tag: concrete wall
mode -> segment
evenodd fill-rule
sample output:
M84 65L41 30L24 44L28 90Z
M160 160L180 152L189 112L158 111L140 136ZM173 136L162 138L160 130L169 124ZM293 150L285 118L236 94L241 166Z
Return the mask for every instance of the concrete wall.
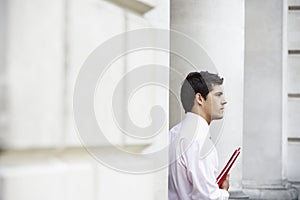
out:
M283 162L282 157L282 92L282 8L282 1L246 1L245 38L245 63L244 96L244 133L243 144L245 150L243 164L243 179L260 183L280 183L282 178L282 166Z
M4 30L0 32L0 41L2 45L0 45L0 103L1 101L0 110L0 132L3 134L0 134L0 145L3 145L3 141L5 136L4 133L6 132L7 126L6 119L7 121L7 114L6 109L7 102L6 100L7 92L6 75L6 61L5 57L6 45L6 31L4 31L6 28L6 1L2 0L0 2L0 30Z
M167 171L163 170L158 172L140 175L135 175L118 172L100 164L82 147L76 131L73 117L72 102L75 81L80 68L87 57L96 47L114 35L137 28L152 27L168 28L168 1L146 1L154 8L146 15L140 15L110 2L93 0L86 1L80 0L51 1L37 0L32 1L0 0L0 7L0 47L0 81L1 92L0 97L1 104L0 109L1 152L0 157L0 199L10 200L19 199L73 199L167 199ZM137 100L145 100L147 109L154 103L160 102L167 112L168 91L159 91L153 89L146 95ZM111 138L111 144L125 146L135 151L143 149L145 143L138 141L133 142L121 135ZM118 78L125 74L130 68L123 62L114 66ZM109 147L98 145L98 151L107 152L108 157L114 158L120 155L111 155ZM160 55L156 59L168 66L168 56ZM136 110L133 105L132 115L140 116L145 110ZM148 123L147 119L142 118L138 123ZM152 56L148 62L156 61ZM166 20L157 21L160 17ZM7 120L3 120L2 116L6 116Z
M244 146L243 175L243 186L250 197L257 199L298 199L297 190L289 186L288 181L296 181L299 173L295 170L299 164L295 155L299 155L299 145L289 142L289 138L297 127L292 125L294 120L299 120L297 113L297 107L288 96L289 91L294 89L291 85L293 78L289 75L292 70L290 63L290 56L287 56L288 49L295 38L289 36L294 35L288 30L295 27L289 27L290 22L287 16L289 1L246 1L245 30L245 46L244 113L244 133L243 142ZM296 75L296 70L292 73Z
M294 0L285 2L284 17L284 38L283 57L284 61L283 66L284 91L283 95L284 105L284 114L285 118L284 123L284 144L287 149L286 151L285 158L287 162L285 166L285 177L290 181L296 182L300 183L300 173L298 169L299 163L298 157L300 150L300 142L299 144L300 132L298 131L300 128L299 122L300 116L300 94L300 67L299 69L300 62L300 58L299 54L290 54L289 50L300 50L300 14L298 10L288 10L289 6L300 6L300 1ZM297 95L292 97L291 94Z
M298 56L287 56L282 59L282 51L299 48L298 33L299 16L294 13L288 13L285 26L283 9L288 7L278 0L274 1L193 1L171 0L171 21L169 21L169 1L146 0L141 1L154 8L142 16L108 1L90 0L86 1L80 0L51 1L39 0L28 1L0 0L0 146L0 200L24 199L167 199L167 169L152 174L134 175L117 172L100 164L82 147L76 131L72 110L73 91L76 77L83 62L94 49L112 36L127 30L146 27L168 28L170 23L172 28L185 34L201 45L215 64L217 72L225 78L225 93L228 103L223 121L214 122L216 133L213 137L216 142L220 160L219 169L223 166L234 149L238 146L242 146L242 153L231 173L231 190L239 190L243 186L250 188L265 187L278 190L285 189L285 179L299 181L298 159L299 143L285 141L290 137L298 138L299 98L287 98L287 93L299 93L299 82ZM168 112L168 91L152 88L143 91L139 91L129 104L131 117L134 122L141 125L149 125L149 118L145 117L153 105L160 105ZM169 65L168 53L141 51L132 54L114 65L111 72L115 76L110 87L123 75L137 66L149 63ZM124 136L114 127L108 135L111 143L127 150L148 152L158 150L155 145L145 149L149 142L141 141ZM170 126L176 124L182 116L181 105L170 96ZM171 67L185 75L194 69L189 64L175 56L171 56ZM178 79L170 73L170 86L177 96L182 78ZM285 198L288 193L274 193L273 189L263 193L255 191L257 196L267 195ZM96 147L108 157L113 158L121 155L111 155L112 150L102 144ZM154 143L160 148L166 145L166 135L158 138ZM290 0L283 3L299 5L299 0ZM105 123L101 124L110 128L111 122L104 117ZM168 125L162 130L167 134ZM106 109L103 103L101 109Z

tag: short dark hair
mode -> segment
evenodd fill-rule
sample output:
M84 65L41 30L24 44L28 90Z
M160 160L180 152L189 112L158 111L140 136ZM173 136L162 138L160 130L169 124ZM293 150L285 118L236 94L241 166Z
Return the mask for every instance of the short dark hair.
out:
M185 111L185 112L189 112L191 111L193 106L194 106L194 102L195 94L200 93L202 97L206 100L208 93L213 90L213 86L216 85L222 85L223 83L223 78L219 77L219 75L217 74L210 73L207 71L202 71L200 72L192 72L188 74L183 83L181 89L181 93L180 95L182 104Z

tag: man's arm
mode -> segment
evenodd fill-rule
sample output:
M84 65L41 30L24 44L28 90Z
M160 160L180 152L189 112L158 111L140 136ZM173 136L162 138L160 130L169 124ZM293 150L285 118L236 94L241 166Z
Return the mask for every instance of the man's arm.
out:
M216 178L215 174L216 166L214 162L215 158L214 152L210 152L208 155L203 158L200 158L199 149L198 150L199 145L193 144L186 153L186 157L188 165L187 167L188 177L193 186L192 195L192 199L199 199L222 200L228 200L229 196L228 190L229 186L229 175L223 183L220 190L216 182Z

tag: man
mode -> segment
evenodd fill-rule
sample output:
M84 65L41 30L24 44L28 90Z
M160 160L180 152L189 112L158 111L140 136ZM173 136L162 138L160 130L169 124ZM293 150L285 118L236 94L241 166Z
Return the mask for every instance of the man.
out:
M223 118L224 106L227 103L225 99L222 86L224 78L220 78L217 74L213 74L208 72L190 72L184 81L181 88L181 101L186 114L185 119L170 130L169 169L169 200L187 200L191 199L208 200L224 200L229 198L228 187L229 189L229 175L219 189L216 180L218 169L218 159L216 150L211 140L209 132L209 126L212 121Z

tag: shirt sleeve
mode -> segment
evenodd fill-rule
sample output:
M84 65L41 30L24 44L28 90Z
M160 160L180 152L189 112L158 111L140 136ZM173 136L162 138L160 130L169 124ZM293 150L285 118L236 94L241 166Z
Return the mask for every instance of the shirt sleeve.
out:
M228 200L229 194L225 189L219 189L218 184L217 186L215 172L217 168L215 161L217 158L216 152L212 151L205 156L200 158L200 151L199 146L196 141L190 147L184 154L185 154L184 158L187 165L187 177L192 184L192 190L191 195L192 199L218 200Z

